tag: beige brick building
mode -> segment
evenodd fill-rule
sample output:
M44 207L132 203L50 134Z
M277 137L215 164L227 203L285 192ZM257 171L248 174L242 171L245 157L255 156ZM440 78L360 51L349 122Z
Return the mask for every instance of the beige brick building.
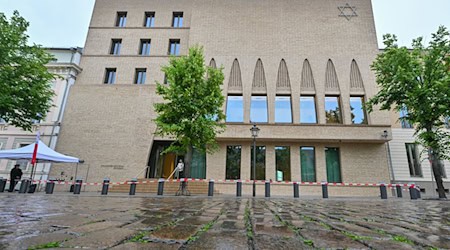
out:
M169 54L180 55L186 54L189 47L198 44L204 47L206 64L224 68L223 96L227 96L223 111L227 114L226 131L217 137L221 149L213 155L195 155L192 177L214 179L251 179L251 126L254 121L261 130L257 138L257 179L274 180L348 182L389 182L389 176L386 143L391 137L389 112L365 113L361 108L362 103L376 93L375 78L369 66L378 52L371 0L226 0L96 0L81 65L83 71L71 91L57 150L83 159L87 162L79 169L79 176L90 182L109 177L114 181L122 181L133 177L146 178L167 177L179 156L157 154L166 146L169 139L155 136L153 103L162 101L155 93L156 81L163 83L165 78L160 68L168 62ZM60 172L71 172L68 166L55 165L51 172L57 177ZM356 189L341 188L341 194L357 193Z

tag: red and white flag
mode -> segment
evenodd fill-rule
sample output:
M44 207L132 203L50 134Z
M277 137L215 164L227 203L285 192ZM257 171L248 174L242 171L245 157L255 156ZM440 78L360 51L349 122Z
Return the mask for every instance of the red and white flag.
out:
M34 165L36 163L37 159L36 159L37 157L38 145L40 138L40 133L38 130L36 137L35 147L34 148L33 155L31 160L31 164Z

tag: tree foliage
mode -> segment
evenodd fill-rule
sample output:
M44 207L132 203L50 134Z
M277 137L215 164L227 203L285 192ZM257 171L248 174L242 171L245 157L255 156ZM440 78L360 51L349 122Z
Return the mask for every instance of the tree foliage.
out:
M193 47L189 49L189 56L172 57L167 66L161 67L166 76L167 84L163 84L157 83L157 92L166 102L155 104L155 109L158 115L155 120L157 127L156 133L162 136L167 136L171 137L175 140L171 145L164 153L171 152L175 152L179 154L185 154L185 175L190 177L190 166L193 148L201 152L211 153L218 149L218 145L215 139L217 133L222 132L225 126L222 122L225 117L222 110L224 99L220 87L224 81L223 68L217 69L205 66L202 47Z
M29 23L15 11L9 21L3 13L0 13L0 118L10 124L27 130L31 130L32 124L32 120L41 120L46 114L52 106L52 98L54 94L51 88L50 81L54 79L55 75L48 72L45 65L54 58L38 45L27 45L28 37L26 33Z
M412 49L397 46L397 36L388 34L384 36L384 43L386 47L383 53L379 54L372 65L380 91L367 103L368 111L372 112L374 105L380 105L381 110L395 110L399 112L403 109L407 109L407 115L402 118L414 126L417 141L428 150L428 156L431 163L438 188L439 196L444 199L445 195L442 179L442 159L450 159L450 133L444 129L444 118L450 116L450 39L448 30L441 25L436 33L432 35L432 40L426 48L421 37L413 40Z

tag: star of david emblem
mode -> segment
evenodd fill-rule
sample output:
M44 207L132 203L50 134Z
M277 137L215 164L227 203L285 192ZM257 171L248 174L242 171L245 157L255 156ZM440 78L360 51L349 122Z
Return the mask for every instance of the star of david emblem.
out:
M340 12L339 17L344 17L348 20L349 20L353 17L354 17L358 16L356 12L356 8L355 6L351 6L347 3L343 6L339 6L338 8Z

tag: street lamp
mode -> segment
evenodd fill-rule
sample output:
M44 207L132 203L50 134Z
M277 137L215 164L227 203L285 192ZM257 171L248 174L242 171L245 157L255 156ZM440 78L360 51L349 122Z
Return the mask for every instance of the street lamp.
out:
M256 186L255 182L256 178L256 138L258 135L260 129L255 125L257 124L253 124L253 126L250 130L253 138L253 164L252 168L253 174L252 172L253 180L253 197L255 197L256 191Z

